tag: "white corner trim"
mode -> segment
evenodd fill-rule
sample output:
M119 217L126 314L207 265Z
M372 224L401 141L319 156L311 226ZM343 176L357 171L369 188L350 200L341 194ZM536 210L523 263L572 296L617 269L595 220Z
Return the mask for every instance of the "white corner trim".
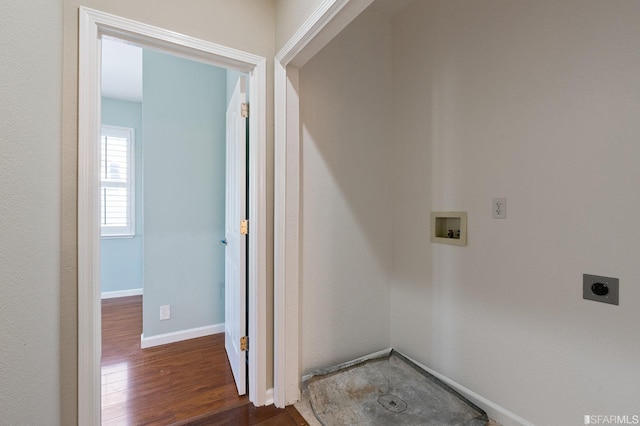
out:
M101 299L108 299L126 297L134 296L143 295L143 288L136 288L138 289L121 290L117 291L101 292Z
M273 394L274 396L274 390L275 389L271 388L267 390L265 394L265 405L273 405L274 403Z
M143 349L167 344L206 336L220 333L224 333L224 323L205 326L184 330L157 335L148 337L144 337L144 332L141 336L141 348Z
M288 65L320 31L342 8L350 0L324 0L294 34L291 38L276 55L276 60L283 64Z
M284 66L276 60L274 66L274 169L274 255L274 283L273 296L274 300L273 315L274 319L273 344L273 374L274 404L279 408L284 408L285 404L287 391L286 380L287 375L286 360L287 338L286 321L286 267L287 263L286 258L286 209L287 205L286 200L286 171L281 171L286 165L287 156L286 151L286 71ZM294 373L297 377L298 372L296 367Z
M465 387L444 375L404 355L402 355L418 366L448 385L476 405L485 411L489 417L504 426L534 426L534 424L524 419L484 397Z
M285 66L289 65L300 68L371 4L375 0L324 0L294 34L276 55L276 60Z
M285 69L280 63L275 62L275 98L281 102L276 106L274 173L274 402L280 409L299 400L299 270L298 266L299 248L299 159L298 78L298 70L294 68Z

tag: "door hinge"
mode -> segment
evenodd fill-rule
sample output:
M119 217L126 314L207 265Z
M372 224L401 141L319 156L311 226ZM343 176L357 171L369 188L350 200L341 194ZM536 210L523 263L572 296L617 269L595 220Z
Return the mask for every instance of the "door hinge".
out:
M249 104L247 103L242 103L241 106L241 116L244 118L248 118L249 116Z
M240 234L243 235L247 235L248 233L248 220L244 219L242 219L240 225Z
M249 347L249 343L248 338L247 336L244 336L240 338L240 350L243 351L248 351Z

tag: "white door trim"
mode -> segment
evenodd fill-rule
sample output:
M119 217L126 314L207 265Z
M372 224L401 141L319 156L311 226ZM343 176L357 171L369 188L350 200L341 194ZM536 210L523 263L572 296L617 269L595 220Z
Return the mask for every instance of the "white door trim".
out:
M111 36L194 60L249 73L251 114L249 121L250 183L249 198L250 202L249 267L249 337L251 344L249 355L249 399L257 406L264 405L270 397L266 388L267 331L266 258L266 160L266 59L262 57L88 8L79 7L79 24L78 175L78 423L82 425L100 424L101 407L100 368L101 342L99 205L99 158L100 100L101 40L102 35Z
M299 294L300 285L299 262L300 161L300 130L298 72L301 67L325 46L354 19L371 4L374 0L324 0L276 56L274 93L275 99L274 218L274 402L277 407L283 407L299 400L301 376L299 335L300 329Z

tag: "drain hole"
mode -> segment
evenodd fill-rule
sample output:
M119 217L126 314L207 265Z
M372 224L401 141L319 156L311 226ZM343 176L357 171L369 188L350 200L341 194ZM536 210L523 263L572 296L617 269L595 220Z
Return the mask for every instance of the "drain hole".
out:
M390 394L381 395L378 399L378 402L386 409L392 412L397 413L401 413L407 410L407 404L400 398L395 395Z

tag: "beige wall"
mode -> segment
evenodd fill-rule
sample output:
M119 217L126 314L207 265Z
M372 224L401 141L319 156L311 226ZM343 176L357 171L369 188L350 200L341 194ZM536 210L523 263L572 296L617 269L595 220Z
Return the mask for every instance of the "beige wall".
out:
M301 150L301 329L302 371L306 373L313 369L332 365L389 347L390 279L392 252L392 214L389 159L391 155L389 118L390 110L390 24L384 16L369 9L300 70L301 122L302 135Z
M324 0L276 0L276 53L284 46L300 27L321 4Z
M62 54L62 1L39 0L30 2L0 2L0 150L0 423L10 425L54 425L60 423L60 308L60 189Z
M639 325L640 227L637 222L640 205L640 3L636 1L554 0L523 2L500 0L418 0L393 20L394 165L394 259L391 313L392 346L536 425L582 424L584 414L639 414L640 350ZM429 218L431 210L463 210L468 212L468 247L458 247L429 243ZM620 277L620 307L582 300L582 272ZM491 219L491 198L508 197L507 220Z
M77 78L78 6L81 5L164 28L229 47L235 48L265 57L268 61L267 80L267 125L268 159L273 158L273 58L275 54L275 13L273 0L241 0L235 1L213 0L191 0L182 2L147 0L136 1L120 0L64 0L64 73L62 199L62 253L63 275L61 298L63 352L63 424L75 423L76 404L77 358L76 272L77 254L76 248L77 142ZM270 159L268 166L268 223L272 223L273 165ZM272 250L268 254L269 299L272 299ZM272 247L273 231L271 225L268 230L268 248ZM268 365L272 365L272 350L269 350ZM270 334L267 341L273 341Z
M640 209L639 187L640 129L640 5L637 1L547 0L537 2L420 0L394 19L391 32L382 17L369 11L301 71L303 141L302 270L303 370L326 366L391 345L535 424L579 424L583 414L637 414L640 342L637 337L639 289L637 285L640 229L633 220ZM0 27L3 59L0 63L0 198L0 320L0 372L3 391L0 406L4 421L15 424L74 424L76 419L77 310L76 306L77 0L64 0L64 12L59 2L1 4ZM321 2L278 0L277 18L271 1L118 1L92 0L84 5L264 56L269 60L269 85L272 81L272 57ZM427 239L430 210L458 209L469 211L469 246L432 245ZM615 276L621 278L621 304L617 307L581 300L582 272ZM508 220L490 218L491 197L508 197ZM269 156L274 141L269 127Z

